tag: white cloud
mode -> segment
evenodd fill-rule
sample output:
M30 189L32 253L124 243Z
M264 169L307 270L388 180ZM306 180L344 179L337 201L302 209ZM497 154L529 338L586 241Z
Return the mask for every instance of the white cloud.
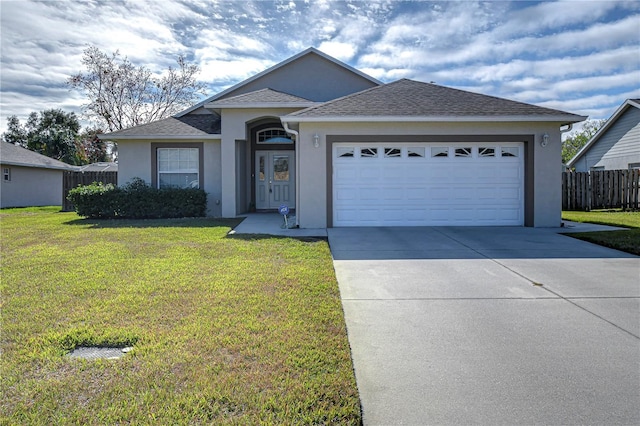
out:
M68 76L82 69L82 50L91 43L107 53L117 49L138 65L144 65L157 72L175 64L175 57L182 52L202 67L200 78L209 84L212 91L222 90L307 48L313 46L383 81L412 78L569 110L607 117L631 93L640 98L640 59L638 55L640 15L640 1L494 2L313 1L220 1L196 0L128 1L45 2L2 2L0 17L1 74L0 131L4 129L7 115L26 116L29 112L54 106L76 111L83 100L78 93L69 91L65 83Z

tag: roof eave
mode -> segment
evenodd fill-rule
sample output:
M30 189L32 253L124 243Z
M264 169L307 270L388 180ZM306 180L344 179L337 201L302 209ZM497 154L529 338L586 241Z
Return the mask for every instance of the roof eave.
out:
M588 116L566 115L533 115L511 116L333 116L311 117L301 117L293 115L281 116L281 121L289 123L318 122L556 122L564 124L575 123L586 120Z
M245 103L218 103L212 102L207 104L203 105L204 108L209 109L221 110L222 109L258 109L267 108L271 109L284 108L307 108L316 106L321 104L314 102L287 102L289 103L278 102Z
M3 165L19 167L37 168L46 169L65 171L72 171L77 170L76 166L69 165L68 167L62 166L57 166L41 165L29 163L25 163L17 162L9 160L9 161L2 160L1 162Z
M122 135L102 134L98 134L97 137L103 140L147 140L151 139L156 140L179 139L186 140L212 140L221 139L222 135L220 134L213 134L191 135L173 135L159 134L137 135Z

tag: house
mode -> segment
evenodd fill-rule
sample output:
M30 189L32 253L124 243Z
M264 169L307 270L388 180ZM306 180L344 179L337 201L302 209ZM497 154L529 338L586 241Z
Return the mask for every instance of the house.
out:
M296 221L300 228L351 226L477 225L484 226L559 226L561 209L561 129L586 117L552 109L406 79L385 84L317 50L312 47L172 117L100 136L118 142L120 185L137 176L154 186L199 186L209 194L208 215L232 217L254 210L273 210L284 204L296 210Z
M118 172L118 162L97 162L77 167L76 171L81 172Z
M2 141L0 153L0 167L2 171L2 180L0 194L0 208L10 207L43 206L49 205L62 206L63 197L63 172L69 170L76 170L73 166L67 164L13 144Z
M567 166L579 172L584 172L594 170L609 170L640 169L640 99L628 99L619 107L603 126L568 163Z

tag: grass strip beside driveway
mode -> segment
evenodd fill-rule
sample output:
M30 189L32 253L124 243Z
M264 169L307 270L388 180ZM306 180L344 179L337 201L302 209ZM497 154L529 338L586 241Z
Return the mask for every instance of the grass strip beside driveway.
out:
M276 238L230 238L225 235L234 223L205 218L137 221L81 221L75 213L60 213L54 208L0 210L2 238L2 373L1 382L3 423L18 424L151 424L155 423L176 424L359 424L360 408L338 288L327 242ZM85 345L135 347L120 360L79 361L63 356L72 348Z
M629 230L607 231L576 233L570 233L566 235L633 254L640 255L640 212L606 211L592 211L588 212L580 211L562 211L562 219L570 221L591 223L630 228Z

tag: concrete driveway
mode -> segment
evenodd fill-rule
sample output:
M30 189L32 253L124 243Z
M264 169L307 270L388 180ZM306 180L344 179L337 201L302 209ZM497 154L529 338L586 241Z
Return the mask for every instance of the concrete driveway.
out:
M640 424L640 258L559 235L548 229L516 228L336 228L327 230L344 308L365 425L489 424Z

